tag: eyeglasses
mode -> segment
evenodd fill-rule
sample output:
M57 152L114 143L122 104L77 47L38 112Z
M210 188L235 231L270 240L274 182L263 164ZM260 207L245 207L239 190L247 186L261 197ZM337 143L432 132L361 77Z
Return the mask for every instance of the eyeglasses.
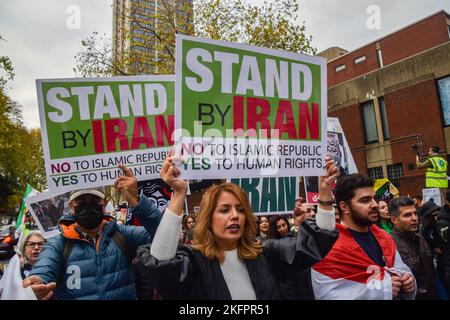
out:
M38 248L42 248L45 244L46 242L44 241L40 241L42 242L27 242L25 246L28 248L36 248L34 247L38 246Z

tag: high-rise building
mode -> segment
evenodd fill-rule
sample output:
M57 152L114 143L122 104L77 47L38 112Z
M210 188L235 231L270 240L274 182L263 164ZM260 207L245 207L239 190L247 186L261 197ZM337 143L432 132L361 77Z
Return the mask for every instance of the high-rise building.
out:
M114 0L113 5L113 52L114 60L127 65L127 68L130 73L147 73L153 71L156 61L160 61L169 57L174 52L174 37L175 33L181 33L188 34L192 33L193 25L192 0Z
M433 14L352 51L348 52L339 48L332 48L318 54L328 58L328 116L339 118L345 133L359 172L367 174L374 178L387 178L397 186L402 194L420 195L425 182L425 170L416 168L416 150L412 146L418 146L421 153L427 152L430 146L439 146L443 156L450 160L450 15L442 10Z

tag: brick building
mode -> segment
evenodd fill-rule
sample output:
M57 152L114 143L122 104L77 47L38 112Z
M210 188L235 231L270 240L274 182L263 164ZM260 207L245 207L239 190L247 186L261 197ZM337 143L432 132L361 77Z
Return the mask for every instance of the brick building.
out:
M399 188L402 194L420 194L425 182L425 171L415 168L415 152L411 146L418 145L422 153L427 151L430 146L439 146L448 159L450 152L450 15L443 10L350 52L334 47L318 54L328 59L328 114L332 117L339 117L359 171L375 178L387 177Z

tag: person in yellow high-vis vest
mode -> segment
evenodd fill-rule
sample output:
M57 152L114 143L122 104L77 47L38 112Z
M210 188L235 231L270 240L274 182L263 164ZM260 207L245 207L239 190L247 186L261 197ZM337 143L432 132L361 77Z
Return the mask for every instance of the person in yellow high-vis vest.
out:
M445 204L445 195L447 191L448 187L447 167L448 165L447 161L441 156L439 154L439 147L434 146L429 149L429 157L422 163L418 155L416 157L416 164L418 168L426 168L425 188L439 188L441 196L441 204Z

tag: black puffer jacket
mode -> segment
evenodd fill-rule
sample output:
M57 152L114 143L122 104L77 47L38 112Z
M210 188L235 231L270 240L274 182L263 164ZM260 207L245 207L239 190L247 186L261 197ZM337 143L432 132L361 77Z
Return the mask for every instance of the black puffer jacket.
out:
M178 248L174 259L166 261L159 261L150 254L151 245L144 245L139 248L135 262L135 266L143 277L155 286L163 299L173 299L230 300L231 296L222 273L218 260L209 260L198 251L188 246L180 244ZM285 279L286 275L295 275L299 272L310 267L322 259L330 250L338 237L338 231L329 232L318 228L314 222L305 221L296 238L285 238L278 240L266 240L263 253L253 260L244 260L257 300L264 300L278 299L280 279Z
M442 272L441 276L444 280L447 286L450 286L450 234L448 230L450 225L450 209L449 205L444 205L446 206L442 207L438 215L436 227L436 233L437 237L440 241L440 246L442 250Z

